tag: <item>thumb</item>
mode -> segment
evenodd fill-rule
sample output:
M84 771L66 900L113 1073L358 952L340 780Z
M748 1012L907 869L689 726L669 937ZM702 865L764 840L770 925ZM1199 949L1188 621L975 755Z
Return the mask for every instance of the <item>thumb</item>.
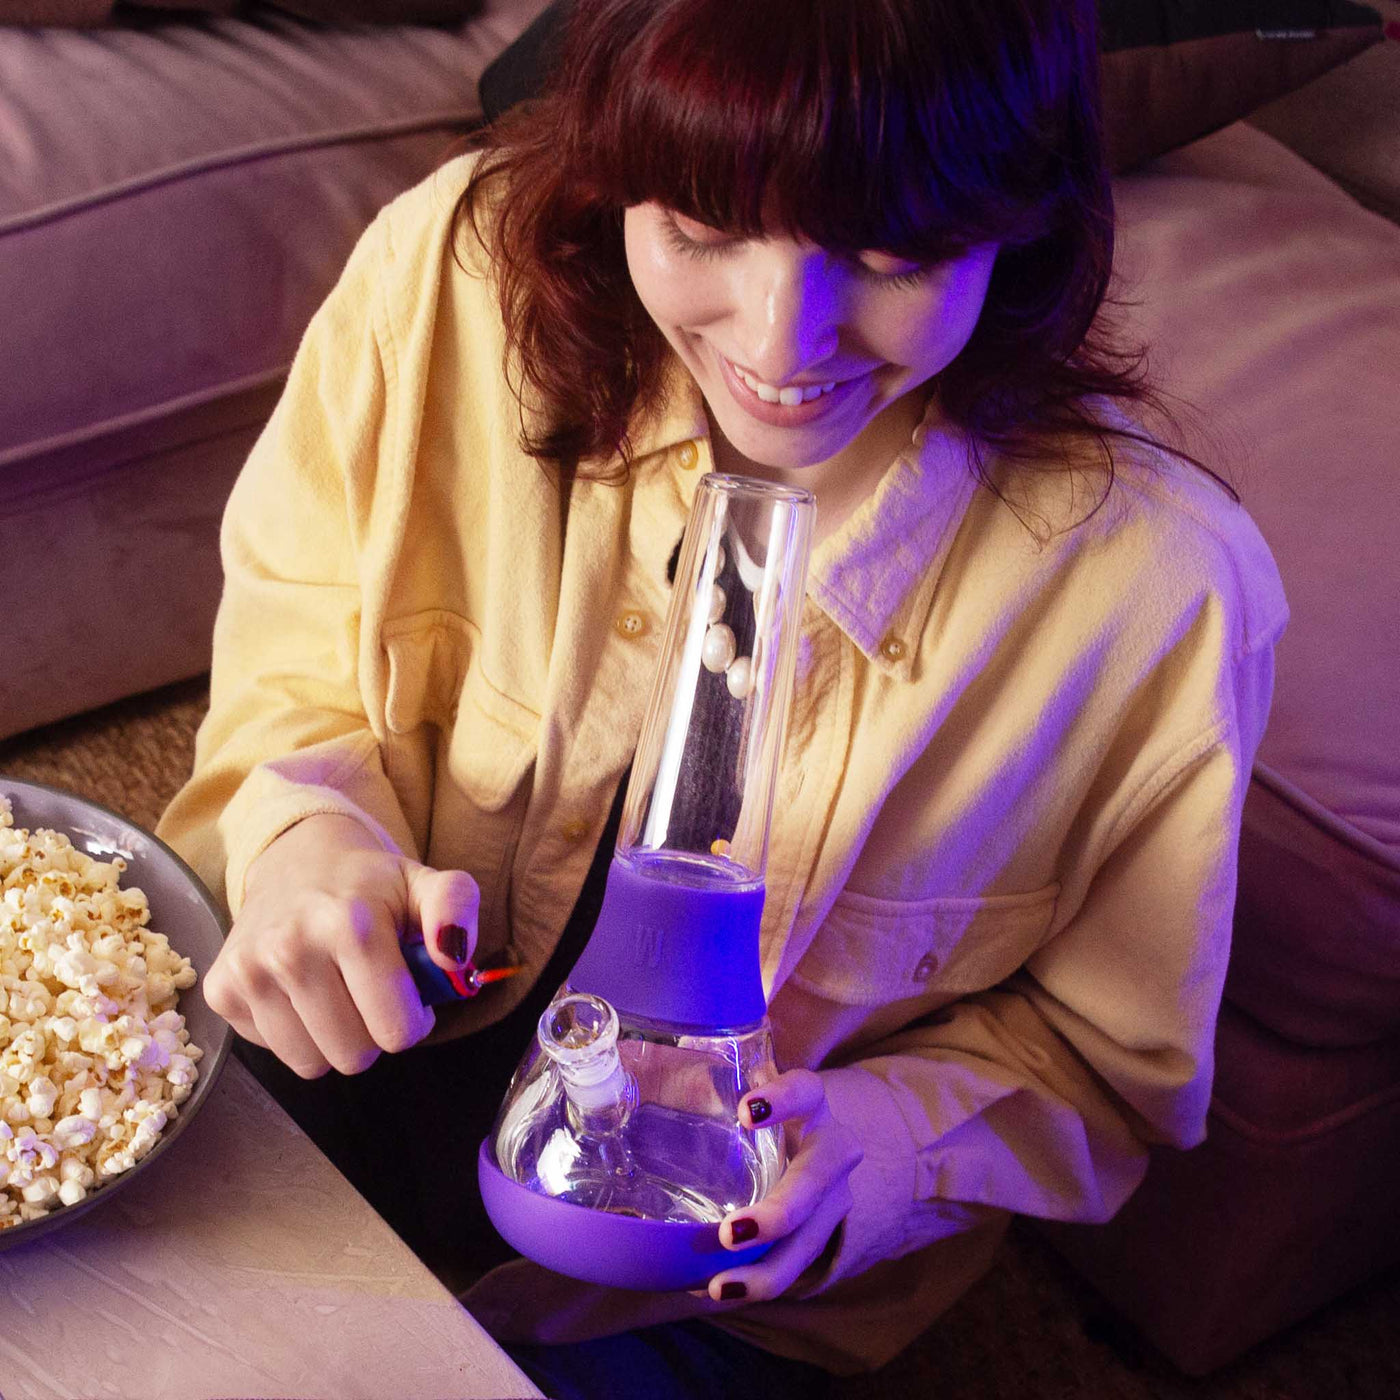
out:
M409 914L422 931L424 943L434 963L444 971L459 972L470 961L477 942L480 895L479 887L470 875L460 870L438 870L416 864L408 870Z

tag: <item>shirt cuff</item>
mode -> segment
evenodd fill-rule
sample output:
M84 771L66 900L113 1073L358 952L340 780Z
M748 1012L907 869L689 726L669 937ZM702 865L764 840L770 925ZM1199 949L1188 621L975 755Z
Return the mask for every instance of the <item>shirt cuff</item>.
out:
M253 862L283 833L307 817L326 814L347 816L362 824L388 853L411 854L411 839L389 789L388 795L379 790L387 785L376 766L366 762L378 749L373 735L366 733L347 743L344 739L310 748L252 769L221 817L227 848L226 894L231 916L236 918L243 903L246 875Z
M848 1178L853 1204L840 1229L840 1238L828 1270L809 1290L815 1293L850 1275L860 1273L881 1260L903 1254L911 1245L906 1242L915 1193L917 1149L893 1093L879 1076L858 1066L820 1072L832 1116L855 1134L864 1149L864 1157Z

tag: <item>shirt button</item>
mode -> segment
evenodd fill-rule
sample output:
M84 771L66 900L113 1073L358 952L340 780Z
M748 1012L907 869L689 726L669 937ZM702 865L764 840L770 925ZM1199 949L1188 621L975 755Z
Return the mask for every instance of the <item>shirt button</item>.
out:
M919 982L927 982L938 968L938 961L936 956L930 953L924 956L915 967L912 974L914 979Z
M580 842L589 834L591 824L584 818L573 818L563 823L561 830L561 834L565 840L573 844Z
M889 635L882 642L880 646L880 652L888 661L897 662L903 659L906 653L906 644L897 636Z
M647 620L644 614L635 610L627 610L619 615L616 619L614 625L618 634L627 639L635 639L645 634L647 630Z
M683 470L692 470L697 466L699 459L699 452L694 442L688 441L679 448L678 455L678 463Z

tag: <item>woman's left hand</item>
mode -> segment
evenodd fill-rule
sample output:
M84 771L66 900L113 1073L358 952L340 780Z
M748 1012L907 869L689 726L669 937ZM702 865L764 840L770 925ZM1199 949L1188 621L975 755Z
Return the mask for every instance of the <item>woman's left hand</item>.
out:
M761 1201L726 1216L719 1229L724 1247L742 1250L756 1243L773 1242L767 1254L758 1262L716 1274L699 1296L722 1302L746 1303L778 1298L821 1254L853 1204L848 1178L864 1157L863 1148L855 1135L832 1117L820 1075L803 1068L787 1072L745 1096L740 1105L740 1122L749 1127L784 1125L791 1160L776 1185Z

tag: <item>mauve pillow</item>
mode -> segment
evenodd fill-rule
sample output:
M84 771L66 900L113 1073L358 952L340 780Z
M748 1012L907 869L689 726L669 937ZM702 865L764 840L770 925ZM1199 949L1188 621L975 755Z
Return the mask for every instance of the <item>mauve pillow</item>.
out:
M1400 42L1388 42L1372 49L1308 85L1307 89L1286 95L1251 114L1250 123L1282 142L1328 175L1364 205L1400 223ZM1394 16L1387 31L1392 40L1400 40L1400 0L1394 0L1389 9Z
M1237 121L1262 105L1299 88L1383 39L1381 16L1368 7L1343 0L1215 0L1208 6L1181 0L1100 0L1101 87L1105 142L1111 168L1118 173Z

